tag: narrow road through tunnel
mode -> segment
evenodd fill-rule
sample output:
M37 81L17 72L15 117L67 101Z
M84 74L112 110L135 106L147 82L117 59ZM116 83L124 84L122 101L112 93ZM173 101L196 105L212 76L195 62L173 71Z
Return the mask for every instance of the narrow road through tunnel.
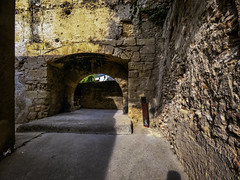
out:
M50 91L49 116L64 112L69 112L73 111L77 109L81 106L82 108L101 109L123 109L125 104L127 107L128 98L128 90L127 85L128 71L127 62L124 62L124 60L108 55L88 53L84 53L80 54L75 54L54 59L48 63L48 79L51 93ZM86 78L90 77L94 74L98 75L100 74L107 75L115 81L110 81L94 83L93 82L83 83L79 83Z
M128 78L128 62L110 55L87 53L83 53L79 54L74 54L56 58L48 61L47 72L47 87L48 95L46 99L43 99L48 109L48 116L22 125L17 128L18 132L40 131L49 132L71 132L90 133L131 134L132 130L132 124L126 113L123 113L124 106L127 106L128 98L128 88L127 84ZM104 78L109 80L104 82Z

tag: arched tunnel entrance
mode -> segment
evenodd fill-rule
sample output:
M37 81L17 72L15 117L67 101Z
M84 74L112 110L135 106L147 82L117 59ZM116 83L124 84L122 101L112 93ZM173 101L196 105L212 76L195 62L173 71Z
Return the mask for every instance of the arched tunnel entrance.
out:
M84 102L85 100L85 107L88 108L97 108L104 109L104 103L107 109L121 109L127 105L128 99L128 88L127 84L128 76L128 62L119 58L114 57L110 55L91 53L83 53L79 54L74 54L66 56L53 59L48 62L48 72L50 95L49 116L63 112L68 112L72 111L76 109L76 101L74 103L74 96L76 93L76 89L79 89L79 83L82 79L91 74L104 74L108 75L114 79L114 83L112 82L104 84L107 85L118 88L121 92L121 97L122 101L119 105L119 98L116 102L110 97L105 99L106 101L100 105L92 103L92 107L91 106L91 102L87 102L86 98L81 100ZM95 87L95 92L94 91L94 84L93 87L84 87L89 88L95 93L99 87ZM103 89L105 88L103 83ZM97 98L101 100L98 96Z

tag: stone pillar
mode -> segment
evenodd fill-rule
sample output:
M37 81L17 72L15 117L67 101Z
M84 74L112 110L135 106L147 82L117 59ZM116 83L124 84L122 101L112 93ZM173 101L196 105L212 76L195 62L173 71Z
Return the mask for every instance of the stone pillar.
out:
M0 61L0 157L3 156L3 153L13 148L15 139L14 122L14 56L15 58L14 51L14 19L15 11L14 13L15 5L15 0L1 0L0 3L0 56L1 54Z
M148 103L153 101L154 90L155 88L156 83L152 78L153 74L155 57L156 55L155 41L154 37L149 39L136 39L135 44L131 44L135 46L130 46L128 47L132 48L133 54L131 58L131 60L128 64L128 108L129 112L128 116L133 120L133 123L137 123L137 122L142 120L141 97L146 97ZM138 50L136 51L133 50Z

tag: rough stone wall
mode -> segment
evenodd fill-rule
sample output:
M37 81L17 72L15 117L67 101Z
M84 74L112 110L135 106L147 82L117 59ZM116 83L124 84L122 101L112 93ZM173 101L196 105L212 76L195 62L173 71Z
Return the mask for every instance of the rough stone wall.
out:
M123 95L121 89L116 81L107 81L105 82L98 82L86 83L82 83L78 85L75 91L75 97L74 95L76 106L80 106L82 108L104 109L123 109Z
M48 103L45 99L48 99L49 93L47 81L47 65L44 57L39 56L37 57L17 57L15 61L15 83L16 87L15 94L15 103L16 101L15 115L17 122L26 122L34 119L39 118L47 117L48 113L47 107Z
M64 72L63 74L61 69L60 71L59 69L52 66L48 65L47 77L48 81L47 86L47 90L49 90L46 93L47 100L45 97L45 105L47 105L48 106L43 106L44 110L43 108L40 112L45 112L45 116L49 116L63 112L64 112L64 108L63 110L64 104L64 91L65 93L64 84Z
M152 104L154 96L156 77L153 73L156 65L156 46L158 43L158 38L155 33L159 31L159 27L153 21L148 21L154 14L159 13L156 5L160 3L161 8L169 7L171 1L167 0L160 0L154 3L150 0L123 1L113 0L81 1L63 0L59 1L49 0L16 0L16 14L15 49L18 62L16 74L16 83L18 88L16 90L16 122L23 122L47 116L60 111L57 105L55 112L53 102L57 103L54 92L47 88L51 86L52 80L48 81L48 77L54 77L49 70L48 62L56 58L76 54L88 53L108 55L118 60L110 59L127 69L128 79L127 91L123 92L124 99L129 108L129 116L137 121L141 118L140 105L140 97L145 95ZM60 79L54 81L57 82L61 81L62 75L56 74ZM72 93L75 91L71 90L65 93ZM21 65L25 66L21 70ZM72 70L67 72L74 73ZM47 82L45 81L47 74Z
M133 122L142 122L141 102L140 98L143 96L146 96L151 111L153 116L156 108L158 104L156 96L153 96L156 90L156 85L158 81L158 70L159 62L157 56L161 49L162 45L162 27L166 17L168 11L172 4L172 0L159 0L155 1L151 0L132 0L131 3L131 9L132 21L134 25L134 29L135 35L137 42L137 46L146 45L141 47L140 48L140 58L129 63L129 103L129 117L133 119Z
M159 116L152 124L153 127L159 127L164 134L172 142L172 147L185 167L190 179L238 179L240 168L240 93L240 56L239 1L229 0L208 0L202 1L180 0L174 2L166 20L163 31L163 47L158 55L159 61L159 77L157 94L156 98L159 103L159 107L158 112Z

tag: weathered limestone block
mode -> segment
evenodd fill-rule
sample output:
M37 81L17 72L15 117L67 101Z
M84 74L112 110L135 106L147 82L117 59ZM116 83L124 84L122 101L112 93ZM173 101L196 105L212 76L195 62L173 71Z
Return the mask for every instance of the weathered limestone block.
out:
M37 96L39 99L44 98L46 99L49 95L49 92L47 91L38 90L37 92Z
M152 71L150 70L143 70L145 71L140 71L139 73L139 77L150 77L152 73ZM143 66L144 66L144 65L143 64Z
M139 73L138 71L129 71L128 77L131 78L137 78Z
M140 78L130 78L128 79L129 83L128 89L132 91L133 93L133 90L137 90L139 87L141 83L139 79ZM138 94L135 93L134 94L130 94L130 98L134 97Z
M139 71L143 69L143 64L138 62L129 62L128 65L129 70L138 70Z
M41 105L37 105L36 107L35 105L35 112L40 112L42 108L42 106Z
M132 56L132 52L130 51L123 51L121 55L121 59L127 60L125 59L130 60Z
M129 46L127 47L126 48L127 51L139 52L140 48L139 46Z
M37 91L26 91L25 93L25 97L29 99L33 99L37 98Z
M153 62L155 59L155 55L153 54L145 54L141 53L140 56L141 61L144 62Z
M154 45L155 43L155 39L153 38L149 39L137 39L137 45Z
M44 105L48 106L50 102L49 101L48 99L43 98L39 99L41 98L37 98L33 100L34 104Z
M40 81L41 84L44 85L48 83L48 79L46 78L42 78Z
M117 57L121 57L121 55L123 51L122 49L118 48L114 48L114 51L113 56Z
M38 69L40 70L30 70L27 77L28 77L29 81L31 78L33 80L41 78L46 78L47 76L47 71L43 69Z
M131 60L136 62L140 61L140 56L139 52L133 52L133 56L132 56Z
M152 91L156 90L155 89L156 80L150 79L149 79L146 85L145 90L149 91L149 93L150 91L152 95Z
M133 22L128 21L124 21L123 23L122 21L122 36L125 37L130 37L134 36L134 27L132 23Z
M148 46L144 46L140 49L140 53L143 54L154 54L155 52L155 45L146 45Z
M37 63L43 66L46 66L46 64L47 66L46 61L44 56L41 56L37 58Z
M27 47L25 47L29 50L43 50L44 48L43 44L39 43L32 43L31 45L27 45Z
M126 38L125 40L124 38L123 46L135 46L136 44L136 39L134 38Z
M116 46L122 46L123 45L123 41L125 40L121 39L116 41Z
M112 39L106 39L108 40L104 40L102 43L103 45L107 45L116 46L117 42L116 40Z
M141 100L138 98L140 97L138 93L137 92L136 87L133 91L130 87L131 91L130 89L128 93L129 93L129 100L128 98L129 102L132 102L134 104L138 103L136 102Z
M140 88L138 88L145 91L143 91L144 93L147 88L148 83L150 79L149 80L149 76L145 76L141 78Z
M143 70L152 70L154 67L154 63L152 62L146 62L143 66Z
M144 92L144 96L147 97L147 101L150 102L153 102L154 98L154 96L151 89L150 91L148 87L146 87ZM150 108L150 104L152 107L154 105L152 105L149 103L149 108ZM150 113L150 112L149 111L149 113ZM150 110L150 109L149 109L149 110Z
M27 58L26 64L25 62L24 64L24 68L28 69L29 70L37 69L41 67L42 65L43 64L39 64L37 61L37 59L32 57L33 58Z
M104 51L105 54L113 54L114 48L113 46L109 45L107 46L105 46Z

